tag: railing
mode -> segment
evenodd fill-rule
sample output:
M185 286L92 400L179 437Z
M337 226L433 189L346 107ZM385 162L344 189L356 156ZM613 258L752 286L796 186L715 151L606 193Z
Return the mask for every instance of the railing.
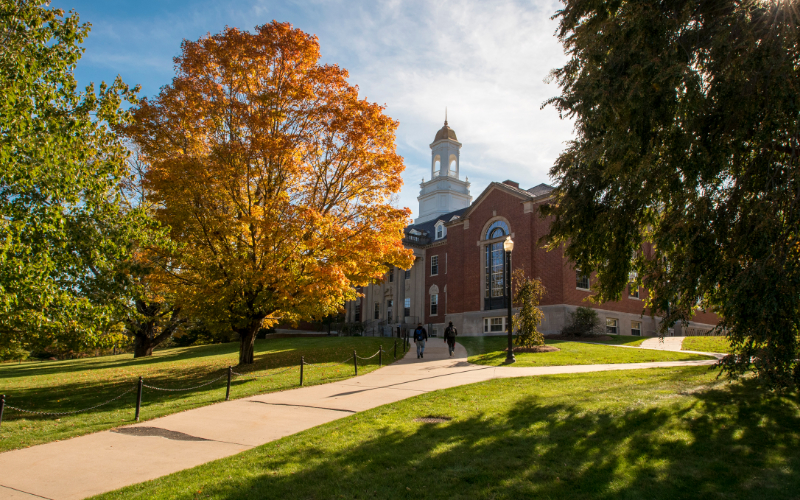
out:
M403 243L411 245L417 245L424 246L430 244L431 241L429 237L420 235L406 234L403 239Z
M134 420L138 423L144 389L148 389L156 391L177 392L191 391L209 386L223 379L227 379L225 401L230 399L231 380L235 377L244 377L241 382L246 382L262 378L274 376L292 370L296 366L290 366L279 371L257 375L253 373L241 373L235 372L230 365L221 375L218 371L215 378L190 387L180 388L168 388L153 386L145 383L144 378L140 376L135 384L128 385L126 390L106 401L88 408L63 412L36 411L13 406L7 403L5 394L0 395L0 426L2 422L4 410L10 410L26 414L57 417L86 412L111 403L136 390L135 411ZM379 345L379 350L372 355L365 357L359 356L355 349L352 355L339 362L324 362L312 363L306 362L304 356L300 356L299 371L299 386L304 386L304 366L324 365L334 363L352 363L354 368L354 374L358 376L358 359L368 360L377 356L379 367L382 367L383 354L387 352ZM394 360L398 359L398 346L403 356L410 346L407 338L400 341L400 346L396 340L391 352Z

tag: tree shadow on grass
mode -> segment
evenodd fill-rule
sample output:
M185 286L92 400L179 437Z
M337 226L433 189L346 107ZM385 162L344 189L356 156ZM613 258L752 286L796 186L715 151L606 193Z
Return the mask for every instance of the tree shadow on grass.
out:
M156 486L179 498L193 498L198 489L207 497L231 499L268 498L506 498L632 499L645 498L797 498L800 490L800 415L797 404L776 398L762 397L751 382L701 391L686 397L666 394L667 403L623 412L609 411L610 404L597 407L575 403L548 403L544 397L525 397L502 412L493 414L474 413L439 425L372 425L369 439L354 446L337 446L328 441L346 441L348 430L362 425L351 418L261 447L253 451L183 472L139 491L145 494ZM186 481L187 491L169 490L171 482ZM401 418L384 413L380 419ZM238 471L234 479L227 479L231 471Z

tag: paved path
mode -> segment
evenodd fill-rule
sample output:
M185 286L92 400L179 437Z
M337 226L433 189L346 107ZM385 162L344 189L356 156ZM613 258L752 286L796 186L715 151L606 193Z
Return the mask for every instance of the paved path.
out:
M0 499L78 499L148 480L235 454L260 445L355 413L431 391L498 378L553 374L714 364L716 360L543 367L494 367L468 364L466 349L458 344L454 359L449 357L444 343L433 339L428 344L425 359L418 360L413 349L401 360L385 368L345 381L261 395L212 405L125 427L0 454Z
M681 351L683 341L685 337L682 336L678 337L668 337L658 338L660 337L649 338L640 344L641 348L651 349L673 351Z

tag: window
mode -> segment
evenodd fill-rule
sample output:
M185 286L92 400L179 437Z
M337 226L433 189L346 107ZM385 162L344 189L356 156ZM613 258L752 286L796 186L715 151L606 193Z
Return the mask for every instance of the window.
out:
M375 320L379 320L380 318L380 304L377 302L375 302L374 307L374 318Z
M410 279L411 277L411 269L409 269L405 271L405 276L404 276L406 280Z
M387 300L387 321L388 323L392 323L392 313L393 301L391 300Z
M440 223L436 225L435 234L435 239L437 240L441 239L446 235L446 231L444 225Z
M492 239L501 237L509 234L509 230L507 225L503 220L499 220L492 223L487 230L485 239Z
M579 268L576 272L576 289L590 290L590 286L589 275L583 274Z
M360 316L361 318L361 304L356 302L355 307L354 316L354 320L355 322L359 322L361 321Z
M408 317L411 316L411 299L409 298L405 298L404 301L404 317Z
M638 286L634 283L629 283L629 298L634 299L638 299L640 298L639 294L639 290Z
M618 320L613 318L607 318L606 321L606 333L611 334L617 334L618 332Z
M507 317L497 317L495 318L484 318L484 333L501 332L506 332Z
M484 309L500 309L506 307L505 300L505 256L502 242L498 242L486 245L485 256L485 304Z
M438 314L438 294L432 294L430 300L430 316L434 316Z
M641 336L641 322L637 321L631 321L631 335Z
M431 257L431 276L439 275L438 274L438 261L439 263L438 255Z

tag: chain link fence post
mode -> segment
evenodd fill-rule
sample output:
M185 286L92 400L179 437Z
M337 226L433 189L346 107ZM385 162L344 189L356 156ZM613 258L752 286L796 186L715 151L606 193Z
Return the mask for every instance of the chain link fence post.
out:
M229 401L230 391L231 385L232 369L230 365L229 366L227 376L227 385L226 392L225 401Z
M353 360L354 364L355 376L359 375L358 374L357 355L355 349L353 352Z
M135 421L138 422L139 420L141 402L142 398L143 384L143 379L141 375L138 381L137 396L135 414Z
M304 356L301 356L300 373L300 385L302 388L304 381L304 367L305 363L304 360Z

